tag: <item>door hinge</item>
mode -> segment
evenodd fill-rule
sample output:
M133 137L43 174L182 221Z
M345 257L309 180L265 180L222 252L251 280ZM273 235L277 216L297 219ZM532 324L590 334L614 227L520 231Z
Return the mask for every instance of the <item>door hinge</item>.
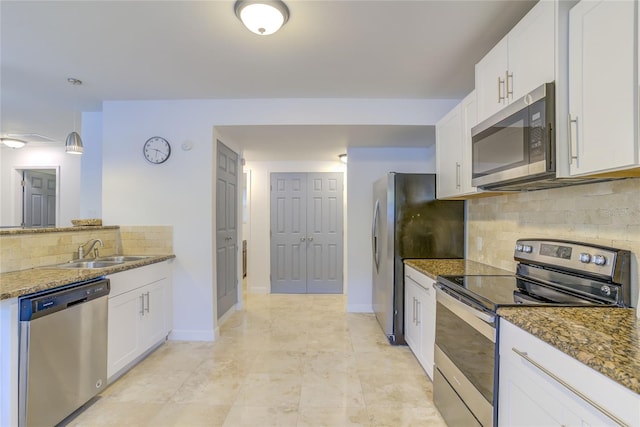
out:
M21 180L20 184L23 188L24 187L26 186L26 182L25 180Z

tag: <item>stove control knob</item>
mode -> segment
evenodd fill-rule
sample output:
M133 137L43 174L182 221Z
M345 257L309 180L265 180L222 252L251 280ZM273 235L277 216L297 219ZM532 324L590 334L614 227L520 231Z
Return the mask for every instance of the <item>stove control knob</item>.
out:
M517 244L515 250L516 248L516 252L522 252L523 250L523 245L521 244Z
M591 255L587 253L581 253L579 258L581 263L590 263L591 261Z
M601 266L606 264L606 257L602 255L595 255L593 258L593 263L597 265Z
M524 245L523 247L523 251L526 253L532 253L533 251L533 247L529 245Z
M611 294L611 288L607 285L602 285L600 289L602 295L605 296L610 296Z

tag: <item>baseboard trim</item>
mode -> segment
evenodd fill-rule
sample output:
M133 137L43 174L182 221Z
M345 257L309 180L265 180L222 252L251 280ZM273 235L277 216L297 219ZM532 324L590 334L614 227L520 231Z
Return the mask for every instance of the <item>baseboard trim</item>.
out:
M373 309L372 305L366 304L347 304L347 312L354 313L373 313Z

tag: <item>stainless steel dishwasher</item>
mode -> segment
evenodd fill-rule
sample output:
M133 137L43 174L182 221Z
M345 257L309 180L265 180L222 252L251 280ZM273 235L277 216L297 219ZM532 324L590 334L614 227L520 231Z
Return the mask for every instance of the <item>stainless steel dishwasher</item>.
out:
M19 342L20 348L18 401L20 426L54 426L64 419L93 397L107 385L107 318L108 314L107 297L110 290L109 279L101 278L93 281L78 283L54 290L25 296L19 299Z

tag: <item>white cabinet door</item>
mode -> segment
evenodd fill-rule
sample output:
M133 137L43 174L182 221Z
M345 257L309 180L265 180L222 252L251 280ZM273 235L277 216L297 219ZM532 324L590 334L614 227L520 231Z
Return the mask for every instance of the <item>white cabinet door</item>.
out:
M165 307L166 305L165 301L167 297L167 278L141 288L144 303L144 313L142 317L142 347L147 349L163 339L167 336L167 315Z
M416 355L418 354L420 346L419 340L420 338L419 328L418 309L419 311L417 296L418 285L405 275L405 339L407 344Z
M463 136L462 131L463 121L461 105L457 105L436 124L436 148L437 182L437 198L443 198L454 197L461 193L462 189L462 181L461 172L463 162L462 149Z
M477 116L476 101L476 93L474 90L436 124L436 154L437 176L437 195L438 199L457 198L463 198L463 196L477 194L477 189L471 185L472 173L472 164L471 129L476 123Z
M503 319L500 319L498 414L498 426L556 426L560 425L573 426L594 426L623 424L630 425L640 425L640 396L627 389L615 382Z
M540 0L514 27L476 66L475 71L478 108L478 122L481 122L497 112L510 102L518 99L542 84L555 80L555 48L557 38L555 32L556 1L548 0Z
M569 149L571 154L570 175L579 175L625 168L638 165L638 144L636 138L638 88L636 84L636 55L634 37L637 1L590 1L580 2L570 10L569 32L569 97L570 127Z
M110 378L137 357L141 352L141 320L143 309L143 295L136 290L134 290L109 299L108 306L108 368L107 377Z
M482 121L494 114L506 105L506 76L508 69L508 41L506 36L498 43L492 49L475 67L475 86L477 95L478 115L478 122Z
M405 265L405 338L410 348L429 377L433 379L434 352L435 336L435 291L433 287L434 281L411 267Z
M425 288L421 288L422 297L421 310L421 324L422 328L421 347L420 352L422 357L421 359L422 365L431 380L433 380L434 354L435 338L435 319L436 307L435 290L433 287L433 281L425 276L424 278L430 282L431 286Z
M517 100L544 83L551 82L555 80L555 2L548 0L541 0L534 6L508 34L508 55L509 71L506 77L507 102Z

